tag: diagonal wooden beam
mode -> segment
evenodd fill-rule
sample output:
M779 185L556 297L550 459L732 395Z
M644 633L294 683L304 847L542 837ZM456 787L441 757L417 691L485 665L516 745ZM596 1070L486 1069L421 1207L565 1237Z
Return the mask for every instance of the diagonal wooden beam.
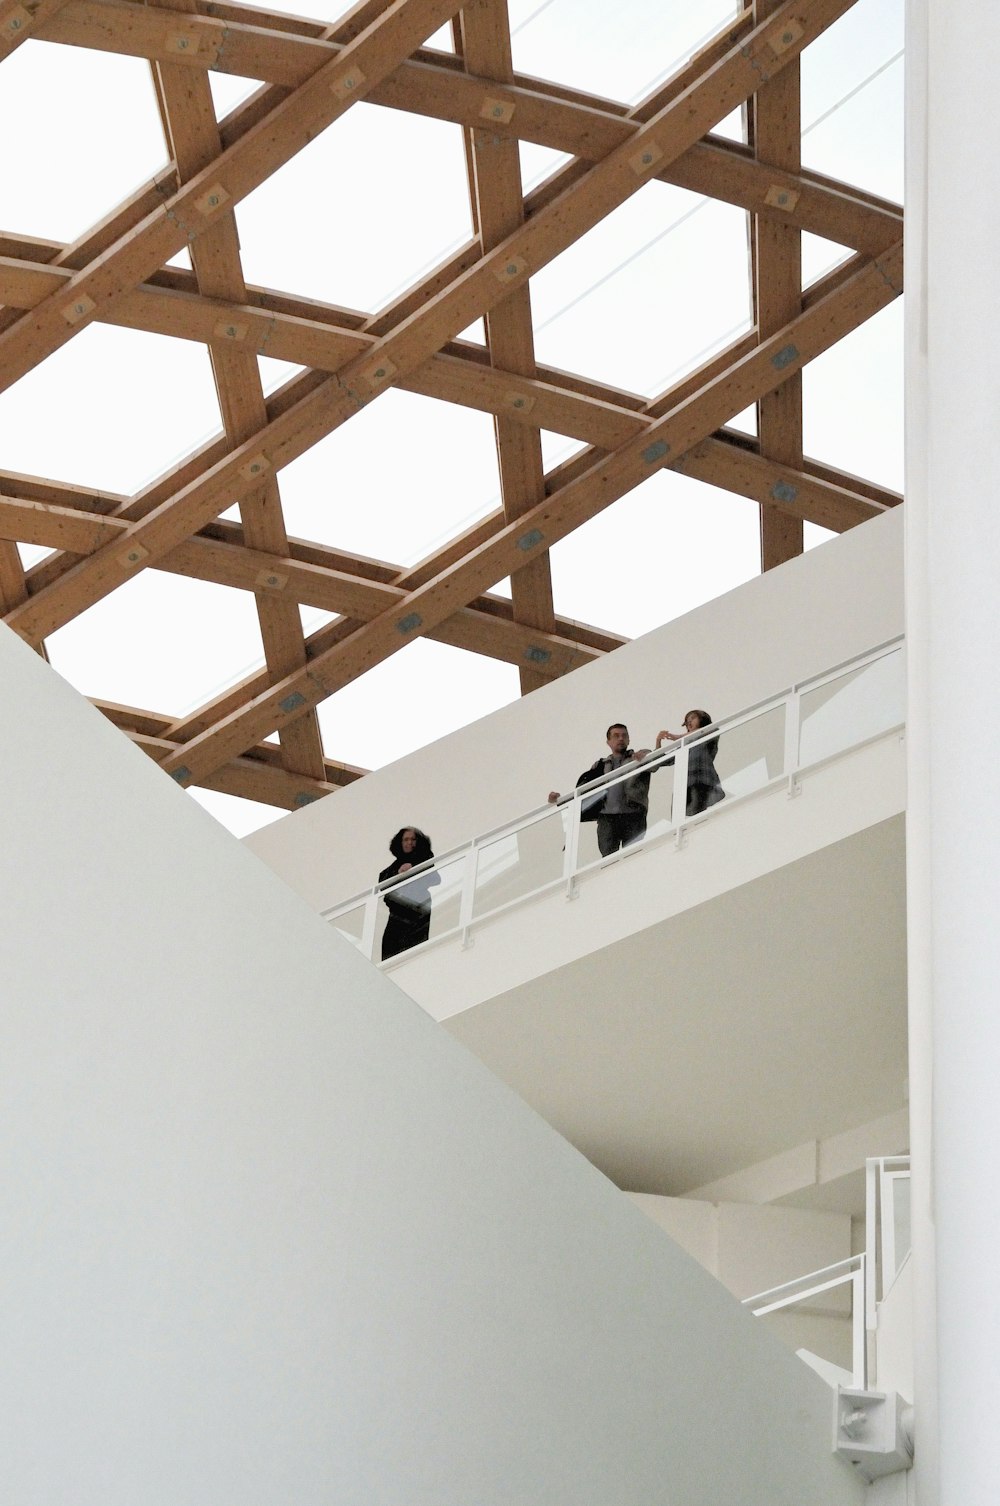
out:
M261 744L207 777L201 787L290 810L309 804L364 776L368 771L352 765L325 760L323 778L298 775L282 767L278 748L271 744ZM167 735L170 719L147 711L95 699L92 704L157 763L176 750L176 745Z
M762 340L789 322L801 311L801 236L797 227L779 223L756 214L752 218L752 288L755 326ZM800 71L797 62L760 87L750 104L750 137L758 160L792 174L801 167ZM761 455L796 470L802 466L802 380L799 374L771 393L764 394L756 406ZM803 520L796 514L764 504L760 510L761 564L765 571L803 552ZM754 0L755 19L763 20L775 12L779 0Z
M124 234L72 278L65 293L44 302L32 314L0 333L0 392L8 387L92 322L99 310L145 279L173 254L232 211L233 207L383 79L456 10L455 0L392 0L383 13L335 58L280 101L235 144L201 169L135 228Z
M308 670L271 689L191 739L162 765L181 784L200 778L291 717L332 694L451 613L460 603L511 571L520 556L547 548L674 458L690 450L765 391L771 390L897 296L901 288L902 245L874 261L858 258L850 276L830 295L741 359L736 366L661 416L644 437L593 463L588 470L433 579L414 589L398 607L361 627L326 652L313 657Z
M167 147L173 157L181 184L190 180L221 154L221 144L207 73L186 71L174 63L153 64ZM210 346L214 378L226 438L233 447L266 424L267 415L259 366L255 354L232 344L220 343ZM247 294L242 267L235 215L225 212L192 243L190 252L199 294L245 303ZM272 679L278 680L307 662L300 614L294 601L274 598L262 591L257 593L256 602L265 662ZM240 514L249 547L281 558L289 553L277 477L269 477L264 484L240 500ZM281 733L282 760L290 772L322 780L325 772L319 721L314 712ZM194 8L194 0L172 0L179 27Z
M769 509L777 509L799 520L808 521L836 532L841 532L877 516L903 501L899 494L889 494L891 500L876 501L854 489L846 475L838 483L812 476L805 470L782 465L763 456L741 436L723 431L689 451L672 465L672 469L745 497Z
M488 253L524 223L525 215L517 140L500 135L483 123L466 129L464 137L473 216L482 253ZM507 522L516 519L545 496L545 483L540 431L503 412L495 415L494 425L503 509ZM468 0L455 23L456 47L469 73L493 81L511 83L513 72L507 0ZM491 365L521 378L536 379L530 291L525 283L486 314L486 335ZM511 594L516 620L543 631L555 630L550 562L546 552L512 574ZM529 664L519 669L522 695L537 688L549 678Z
M128 0L71 0L43 34L52 40L174 62L189 69L213 68L286 86L299 84L315 69L318 49L333 57L349 36L346 28L305 21L257 8L210 3L212 14L190 18L191 45L178 52L175 24L163 7L137 6ZM636 132L640 117L615 101L515 74L510 86L465 75L457 58L423 50L372 91L371 102L477 128L486 119L496 134L536 142L587 161L598 161ZM815 173L788 174L758 162L741 144L709 136L656 175L663 180L702 193L874 255L898 240L901 224L899 207ZM239 108L222 125L229 145L278 94L265 90L265 96ZM734 40L750 29L749 9L727 29Z
M31 37L38 35L46 23L56 15L65 0L22 0L0 0L0 63Z
M287 601L367 621L396 604L406 595L406 587L396 583L407 576L393 565L367 562L320 545L290 540L287 555L277 556L247 547L240 525L218 521L206 532L193 536L157 563L159 568L188 577L266 595L271 590ZM466 651L481 653L519 667L531 665L548 680L612 651L626 640L559 618L549 633L513 621L509 602L493 597L476 599L437 627L430 636ZM122 538L129 525L121 518L95 513L78 504L70 489L49 483L23 484L19 490L37 492L33 498L16 495L0 495L0 540L11 539L84 555ZM502 526L503 515L497 513L493 529ZM38 493L50 492L48 498L40 501ZM361 574L366 562L371 573Z
M754 90L763 73L778 73L851 4L853 0L816 0L807 10L790 0L780 11L640 127L629 143L589 170L492 251L379 340L373 354L356 358L204 474L134 525L123 548L112 546L81 562L7 618L10 625L31 641L54 630L181 542L229 504L261 484L262 478L287 464L398 380L416 369L474 319L487 312L648 181L659 162L676 157Z

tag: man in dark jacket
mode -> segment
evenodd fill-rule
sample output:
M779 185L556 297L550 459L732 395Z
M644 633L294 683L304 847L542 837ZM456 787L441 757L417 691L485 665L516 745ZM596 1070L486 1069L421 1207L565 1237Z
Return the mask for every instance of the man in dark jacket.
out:
M580 820L597 822L597 837L599 850L604 857L641 840L646 830L650 773L637 773L631 777L611 785L604 791L598 789L583 798ZM647 756L649 749L634 751L629 746L628 728L620 722L608 727L606 735L609 753L597 759L576 781L577 788L605 776L614 774L626 764L640 761ZM558 792L552 790L548 796L549 803L557 803L562 798Z

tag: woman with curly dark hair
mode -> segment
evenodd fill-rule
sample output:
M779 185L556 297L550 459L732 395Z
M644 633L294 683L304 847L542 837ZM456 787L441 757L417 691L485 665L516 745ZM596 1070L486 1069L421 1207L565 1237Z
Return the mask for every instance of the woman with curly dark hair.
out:
M429 936L431 909L430 889L440 883L440 875L431 868L416 875L413 879L394 885L382 896L390 914L382 939L381 958L386 960L427 940ZM415 826L400 828L388 845L394 861L379 873L380 885L399 878L434 858L430 838Z

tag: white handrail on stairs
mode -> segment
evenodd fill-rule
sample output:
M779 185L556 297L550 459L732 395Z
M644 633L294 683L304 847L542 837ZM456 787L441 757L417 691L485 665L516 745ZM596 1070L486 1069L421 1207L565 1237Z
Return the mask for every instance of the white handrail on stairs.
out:
M867 1387L867 1337L865 1315L865 1278L867 1261L865 1253L861 1252L846 1259L743 1300L753 1315L759 1317L806 1301L824 1292L843 1285L850 1285L852 1296L852 1384L859 1390Z

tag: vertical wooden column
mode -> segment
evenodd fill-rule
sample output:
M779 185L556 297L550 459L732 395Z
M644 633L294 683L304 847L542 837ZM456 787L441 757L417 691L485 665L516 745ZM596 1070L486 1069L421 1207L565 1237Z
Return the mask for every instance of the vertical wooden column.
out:
M752 254L754 307L759 339L763 340L801 313L801 236L796 227L755 215L752 226ZM798 172L801 163L800 67L797 59L761 87L750 103L750 136L758 161L789 172ZM800 470L802 466L802 378L797 373L757 404L760 451L765 458ZM771 505L763 504L760 517L762 571L803 553L803 521ZM779 0L754 0L754 22L764 21L779 8ZM794 195L783 186L774 185L773 206L794 208Z
M486 99L482 127L467 128L465 135L474 223L484 251L488 251L524 222L524 207L517 140L490 129L491 117L501 124L510 119L510 105ZM509 521L515 519L544 498L545 482L539 431L502 415L494 419L504 514ZM512 82L513 74L507 0L469 0L456 24L456 43L471 74L505 83ZM536 375L529 285L523 285L486 315L487 340L493 366L528 378ZM546 551L510 576L515 620L545 632L554 632L555 624L549 557ZM544 672L548 652L541 643L534 648L535 660L520 665L521 690L525 694L552 678Z

